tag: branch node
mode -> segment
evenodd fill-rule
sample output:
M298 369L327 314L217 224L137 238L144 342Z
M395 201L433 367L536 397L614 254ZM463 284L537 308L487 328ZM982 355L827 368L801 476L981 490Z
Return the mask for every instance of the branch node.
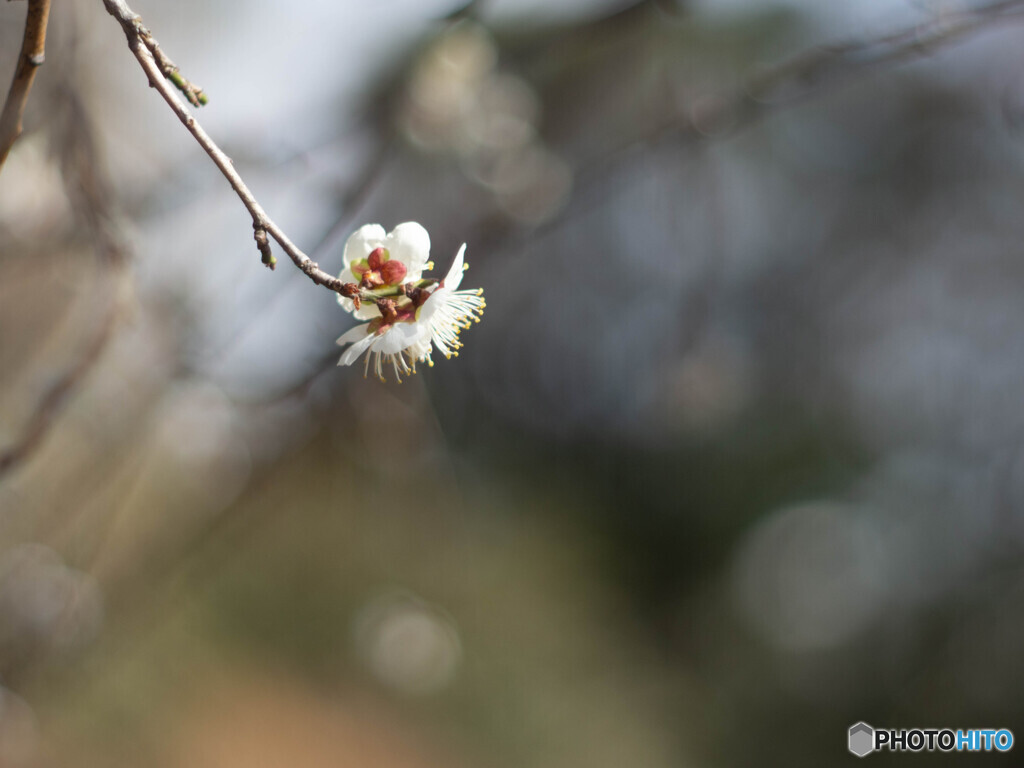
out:
M272 252L266 230L258 224L254 224L254 238L258 248L261 253L261 262L270 269L274 271L277 261Z

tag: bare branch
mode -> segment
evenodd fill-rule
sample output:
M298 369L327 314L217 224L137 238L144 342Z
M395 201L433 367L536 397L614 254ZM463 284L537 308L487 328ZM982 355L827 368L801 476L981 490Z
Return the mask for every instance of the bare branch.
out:
M14 77L0 117L0 169L4 163L11 148L22 132L22 118L35 75L36 70L43 64L45 55L45 40L51 0L29 0L28 5L23 42Z
M165 80L153 52L160 50L157 42L123 0L103 0L106 9L121 25L126 35L129 47L148 76L151 87L156 88L167 103L226 178L252 217L256 240L264 263L271 267L273 258L265 235L269 235L279 244L295 265L315 283L347 297L357 299L362 295L356 283L347 283L325 272L288 238L286 234L272 221L234 168L232 162L198 123ZM266 233L261 240L260 232ZM372 300L377 297L367 296Z
M186 97L192 106L198 107L208 104L208 98L201 87L191 82L181 74L179 69L162 50L147 28L140 27L140 35L143 42L150 51L164 76L174 84Z

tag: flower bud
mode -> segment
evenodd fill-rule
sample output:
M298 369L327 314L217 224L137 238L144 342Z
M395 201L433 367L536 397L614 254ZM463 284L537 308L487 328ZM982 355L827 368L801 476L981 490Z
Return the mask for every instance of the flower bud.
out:
M367 259L369 268L374 271L378 271L389 259L389 251L381 246L371 251Z
M387 285L397 285L403 280L407 273L407 269L401 261L395 260L391 260L386 262L381 266L380 271L381 276Z

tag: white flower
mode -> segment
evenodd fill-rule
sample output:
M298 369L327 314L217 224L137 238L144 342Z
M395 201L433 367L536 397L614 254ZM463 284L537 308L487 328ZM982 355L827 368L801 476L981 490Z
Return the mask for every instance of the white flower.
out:
M344 266L339 276L344 282L358 283L362 289L372 291L420 280L423 270L428 267L430 244L429 234L418 222L407 222L398 225L387 235L380 224L367 224L353 233L346 242L343 257ZM359 318L367 320L380 317L381 313L373 302L362 302L361 307L355 311L353 300L338 294L339 305Z
M431 341L445 357L455 356L461 345L458 334L473 322L478 322L485 306L482 289L457 291L467 266L464 262L465 243L459 250L447 275L440 283L419 279L411 283L393 297L381 298L374 307L376 315L372 321L351 329L336 340L339 345L352 344L341 356L338 365L351 365L366 351L366 369L368 373L372 361L374 373L383 381L385 367L390 367L399 382L402 374L415 373L417 361L433 365L431 358Z
M375 376L384 381L384 364L390 365L394 372L396 380L401 381L401 375L415 373L416 355L422 349L424 337L429 355L429 335L425 326L415 323L398 322L382 330L372 328L373 322L354 327L337 339L336 343L340 345L352 344L341 356L337 365L350 365L356 361L363 352L368 350L365 364L367 373L372 358Z
M447 275L437 288L430 294L419 313L418 321L427 323L429 328L430 338L441 353L447 358L458 355L457 351L462 345L459 339L459 333L464 329L469 328L472 322L478 322L485 306L482 289L457 290L462 280L464 272L469 266L464 263L465 243L459 250ZM430 365L430 348L428 343L424 358Z

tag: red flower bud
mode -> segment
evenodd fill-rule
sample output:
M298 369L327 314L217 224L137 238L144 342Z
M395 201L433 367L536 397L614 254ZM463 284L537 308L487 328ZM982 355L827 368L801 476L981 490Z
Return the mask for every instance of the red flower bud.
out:
M407 268L400 261L392 260L384 263L380 269L380 273L386 284L391 285L398 285L407 274Z
M367 258L370 269L375 271L380 270L383 265L388 261L389 255L388 251L382 247L378 247L371 252Z

